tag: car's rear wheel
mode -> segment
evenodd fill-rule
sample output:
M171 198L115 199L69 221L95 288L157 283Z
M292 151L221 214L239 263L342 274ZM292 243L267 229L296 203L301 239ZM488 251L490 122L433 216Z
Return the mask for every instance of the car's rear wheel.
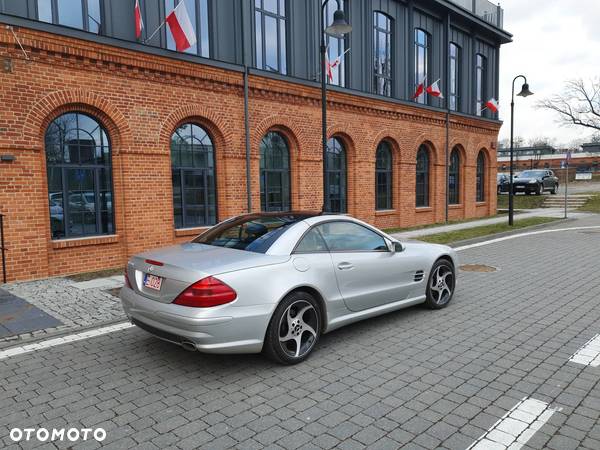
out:
M428 280L425 305L432 309L440 309L446 307L453 297L455 288L455 270L451 263L445 259L440 259L433 266Z
M307 358L314 348L319 339L320 335L322 316L318 303L310 293L299 291L287 296L277 307L270 322L266 336L264 351L271 359L284 364L296 364Z

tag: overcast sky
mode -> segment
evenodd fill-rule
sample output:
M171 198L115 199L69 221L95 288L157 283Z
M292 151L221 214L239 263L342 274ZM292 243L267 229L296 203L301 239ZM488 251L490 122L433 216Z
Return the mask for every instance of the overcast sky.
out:
M516 97L515 105L515 135L528 139L544 136L556 138L558 144L566 144L573 140L589 136L591 132L582 128L558 127L555 114L534 108L536 102L561 91L565 80L576 78L589 79L600 76L600 0L501 0L501 5L504 9L504 28L515 36L513 42L502 47L500 59L500 117L505 123L500 133L500 139L510 137L510 100L512 79L521 73L527 76L531 89L536 95L526 98ZM518 94L522 83L518 79L515 89Z

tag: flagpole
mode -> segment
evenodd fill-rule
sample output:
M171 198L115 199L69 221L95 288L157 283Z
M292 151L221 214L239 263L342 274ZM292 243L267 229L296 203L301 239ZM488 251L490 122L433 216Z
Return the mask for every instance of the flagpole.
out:
M151 36L144 40L143 43L145 44L151 40L165 24L166 23L166 19L162 21L162 22L159 26L151 35Z

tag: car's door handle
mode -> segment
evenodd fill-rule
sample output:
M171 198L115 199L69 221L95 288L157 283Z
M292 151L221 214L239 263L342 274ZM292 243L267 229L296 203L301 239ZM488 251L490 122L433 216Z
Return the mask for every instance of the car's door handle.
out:
M338 264L338 269L341 270L350 270L354 268L354 267L351 263L345 262L343 262Z

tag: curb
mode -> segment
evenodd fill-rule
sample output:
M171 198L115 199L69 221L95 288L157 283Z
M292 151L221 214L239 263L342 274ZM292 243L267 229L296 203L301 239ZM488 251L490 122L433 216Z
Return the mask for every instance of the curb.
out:
M480 243L499 238L520 234L524 232L529 231L550 228L558 224L576 221L578 219L572 218L566 219L559 219L552 222L524 227L513 230L497 233L470 239L452 242L447 244L443 244L453 248L468 245Z

